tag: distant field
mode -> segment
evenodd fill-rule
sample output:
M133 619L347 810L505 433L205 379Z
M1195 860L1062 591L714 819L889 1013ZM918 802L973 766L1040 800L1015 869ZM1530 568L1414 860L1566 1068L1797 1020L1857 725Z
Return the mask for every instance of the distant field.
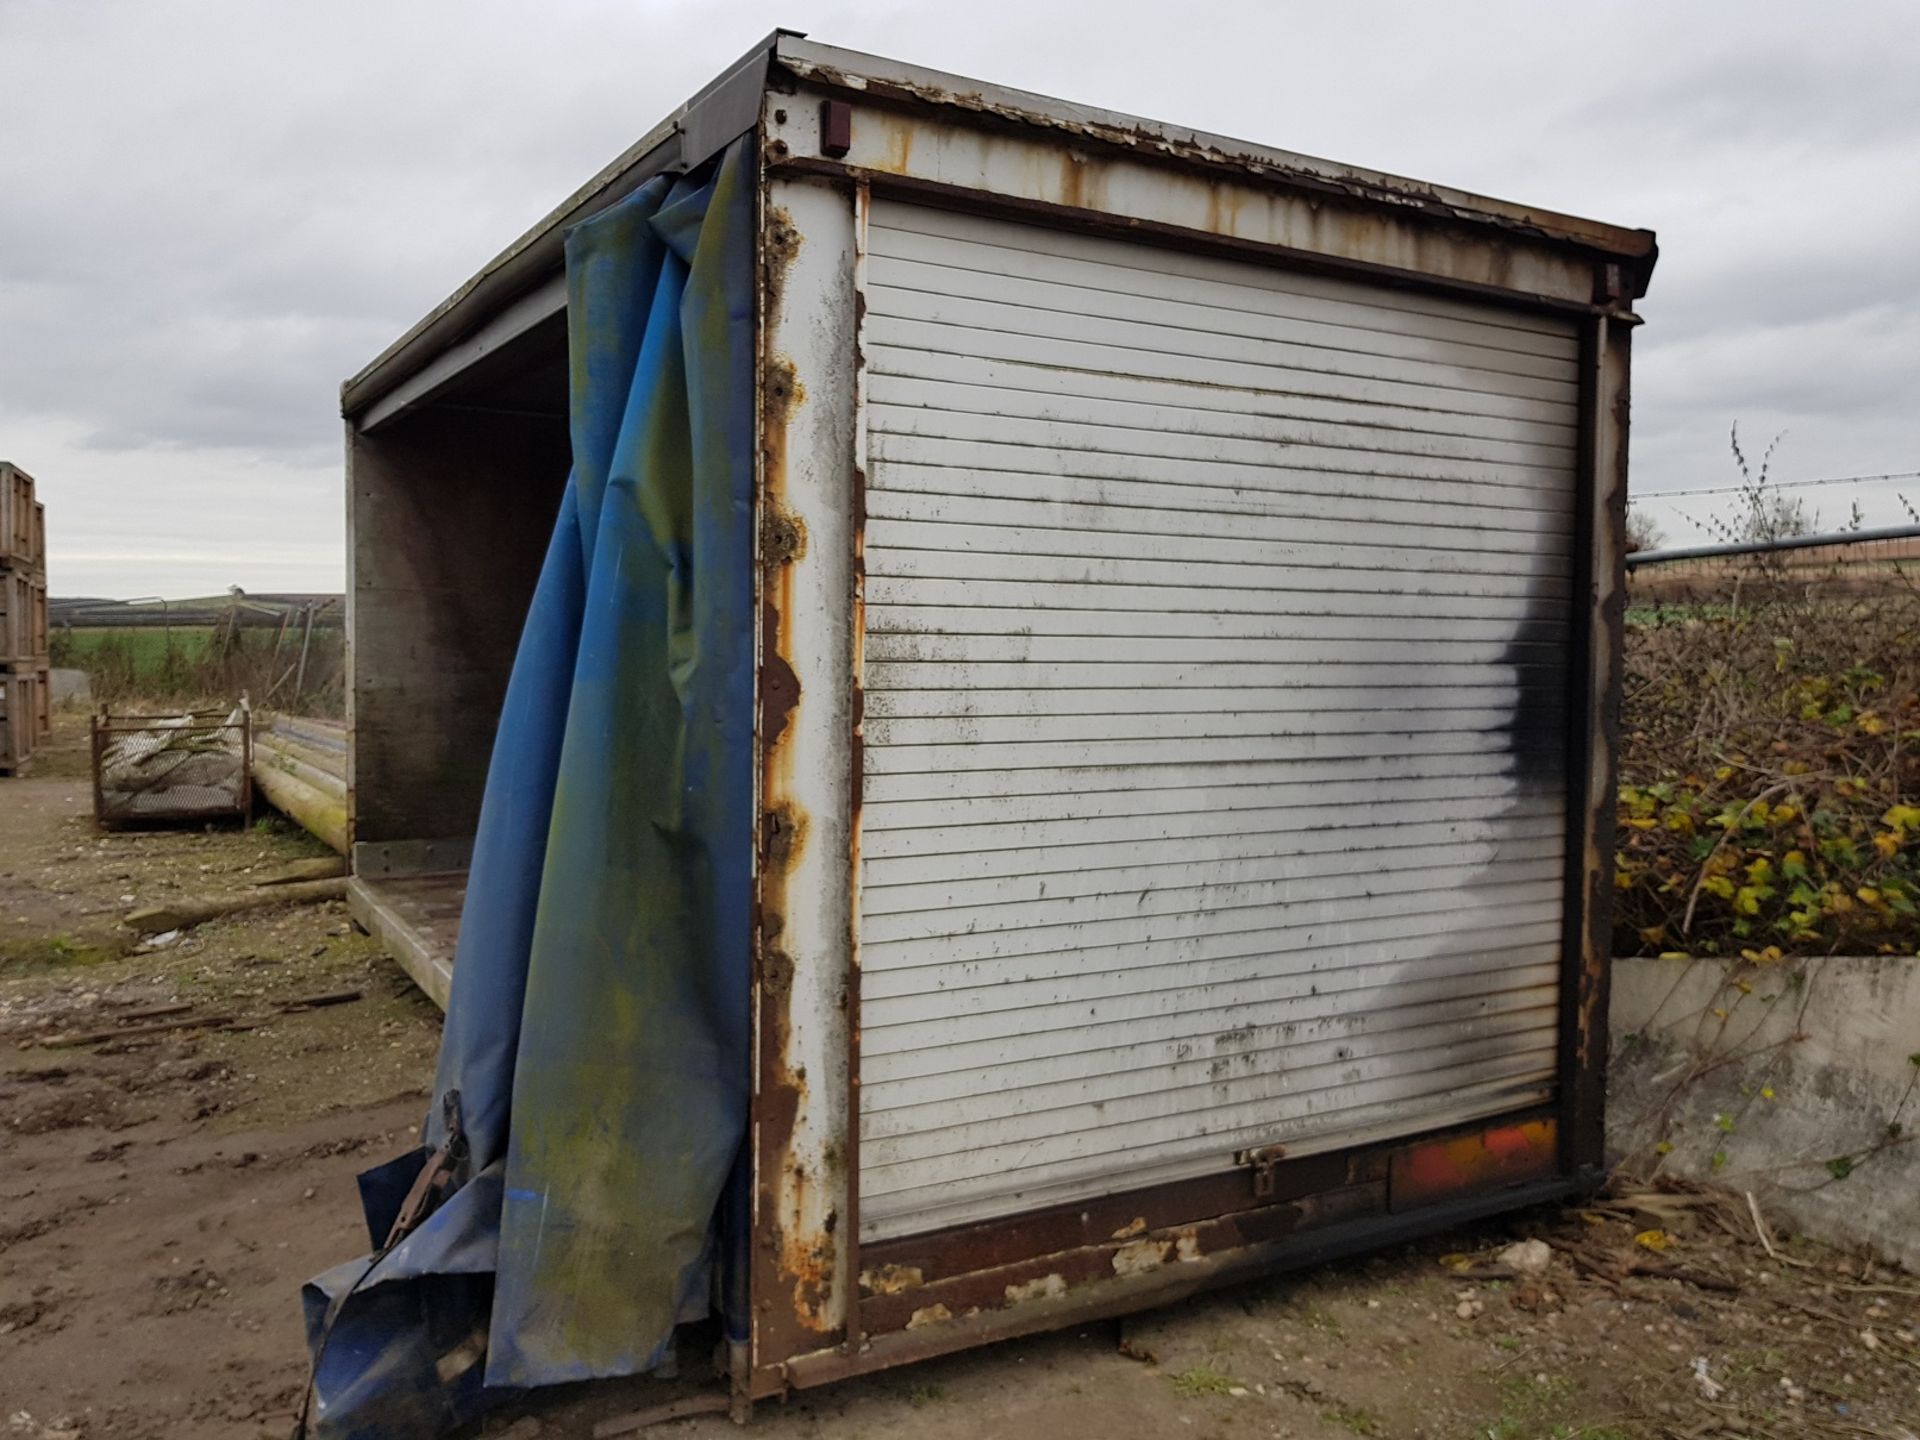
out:
M167 651L170 643L175 653L174 665L198 663L208 652L214 631L212 626L195 627L177 626L169 630L158 627L110 627L57 630L52 639L54 664L92 670L104 661L142 677L159 677L167 667Z
M51 663L88 672L94 702L120 708L135 704L199 702L227 704L247 695L257 704L273 704L320 716L340 714L344 701L344 633L337 624L315 625L310 638L301 627L270 624L244 627L229 643L223 625L203 625L89 627L56 625L51 638Z

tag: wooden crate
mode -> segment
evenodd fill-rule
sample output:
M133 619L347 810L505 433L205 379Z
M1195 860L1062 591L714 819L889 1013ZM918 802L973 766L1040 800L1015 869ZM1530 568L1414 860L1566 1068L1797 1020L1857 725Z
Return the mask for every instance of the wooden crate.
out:
M34 482L30 475L9 462L0 462L0 565L33 568L43 564L43 547L39 539L45 523L36 513L37 505Z
M38 677L31 671L0 667L0 775L16 774L33 752L39 731Z
M34 667L32 691L31 696L35 721L34 745L38 746L50 739L53 730L52 709L52 690L49 665L43 663Z
M22 665L42 660L48 655L49 637L46 584L36 572L19 569L0 569L0 665Z

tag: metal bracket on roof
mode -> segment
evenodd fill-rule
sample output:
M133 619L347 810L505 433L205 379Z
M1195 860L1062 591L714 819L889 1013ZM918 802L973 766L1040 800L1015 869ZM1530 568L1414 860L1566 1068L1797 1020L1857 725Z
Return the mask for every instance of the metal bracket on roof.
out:
M768 71L781 37L804 37L804 32L777 28L687 102L681 126L683 167L692 169L758 124Z

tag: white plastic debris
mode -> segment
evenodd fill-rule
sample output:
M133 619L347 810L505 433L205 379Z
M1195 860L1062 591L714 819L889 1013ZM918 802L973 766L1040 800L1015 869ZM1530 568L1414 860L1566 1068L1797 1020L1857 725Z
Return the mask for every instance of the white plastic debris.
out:
M1692 1371L1703 1397L1709 1401L1717 1399L1725 1388L1721 1383L1713 1380L1708 1372L1709 1362L1705 1356L1693 1358Z
M1509 1246L1498 1254L1497 1260L1523 1276L1536 1277L1544 1274L1549 1268L1553 1253L1551 1248L1544 1240L1530 1239Z

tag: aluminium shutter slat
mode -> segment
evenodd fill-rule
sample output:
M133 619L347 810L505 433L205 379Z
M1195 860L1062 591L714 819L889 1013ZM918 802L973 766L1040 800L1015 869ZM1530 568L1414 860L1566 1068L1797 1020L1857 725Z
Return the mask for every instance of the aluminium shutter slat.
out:
M1545 447L1570 461L1578 438L1577 417L1562 413L1490 416L1422 406L1269 388L1256 373L1243 373L1239 382L1196 383L1176 378L1061 367L1038 360L908 348L867 353L869 380L879 385L936 384L953 397L946 407L959 414L994 413L1003 405L1016 415L1041 406L1044 413L1094 415L1114 403L1161 412L1165 428L1234 434L1264 432L1264 422L1318 427L1331 449L1359 449L1362 434L1385 456L1418 455L1499 459L1529 458L1551 464L1555 455L1525 456L1526 447Z
M941 910L1033 899L1117 893L1136 894L1155 884L1179 890L1197 884L1231 885L1286 877L1301 883L1377 872L1380 860L1344 851L1317 855L1260 855L1200 860L1171 859L977 880L871 885L863 888L863 915L876 918L927 909ZM1562 864L1564 851L1556 822L1550 820L1530 833L1505 836L1499 841L1466 842L1450 847L1444 859L1397 871L1405 876L1435 869L1469 875L1474 868L1521 856ZM1393 852L1418 846L1396 844L1374 851L1392 863L1433 860L1428 856L1405 857Z
M1044 1088L1052 1098L1078 1103L1110 1094L1131 1094L1153 1089L1162 1075L1175 1084L1202 1075L1215 1080L1223 1070L1265 1061L1275 1049L1287 1049L1286 1061L1304 1067L1351 1058L1372 1058L1419 1044L1427 1034L1460 1040L1510 1034L1537 1026L1541 1018L1529 992L1518 991L1518 1003L1487 1006L1479 998L1322 1019L1284 1032L1284 1038L1247 1045L1248 1036L1236 1033L1231 1043L1195 1045L1191 1039L1165 1038L1146 1043L965 1070L939 1069L928 1075L890 1080L866 1108L880 1126L900 1132L929 1123L918 1111L931 1104L947 1107L938 1119L953 1123L973 1123L1025 1102L1025 1092Z
M920 412L958 427L988 417L1073 424L1084 434L1103 424L1113 427L1113 437L1147 435L1243 439L1394 457L1395 464L1432 459L1480 462L1497 469L1555 467L1572 460L1576 436L1560 425L1514 435L1515 424L1507 419L1481 422L1502 437L1418 428L1424 424L1461 424L1431 412L1370 405L1345 407L1358 414L1326 414L1331 402L1310 402L1304 397L1286 397L1255 407L1250 396L1227 388L1199 394L1188 385L1075 374L1065 385L1100 393L1064 394L1043 369L955 358L953 374L940 378L878 370L869 378L868 405L894 413ZM1156 432L1140 424L1144 412L1159 424ZM1239 403L1222 409L1221 400L1239 395Z
M1096 496L1088 485L1076 500L998 497L891 488L873 488L866 499L869 519L950 523L962 515L974 524L1029 526L1054 531L1094 526L1119 533L1205 536L1217 529L1221 512L1240 515L1238 538L1345 544L1355 524L1365 524L1370 538L1383 545L1435 550L1517 551L1528 555L1570 549L1571 537L1564 532L1547 533L1539 526L1501 528L1485 517L1477 524L1436 524L1430 506L1410 505L1381 519L1385 507L1378 501L1348 514L1325 517L1275 512L1271 509L1219 503L1198 507L1139 506L1124 500L1125 484ZM1022 485L1031 492L1034 481L1023 478Z
M1116 868L1141 862L1141 846L1137 837L1108 835L1104 824L1091 834L1060 843L982 848L971 835L948 836L939 830L920 830L888 857L863 855L863 891L892 885L1054 874L1069 870ZM1494 814L1475 814L1476 804L1469 800L1414 815L1397 822L1385 842L1361 851L1378 855L1385 864L1407 859L1398 853L1428 844L1448 846L1527 839L1566 825L1565 810L1543 807L1516 814L1502 804ZM1277 838L1264 824L1237 830L1233 819L1213 826L1178 826L1178 863L1214 864L1253 857L1303 856L1356 852L1356 832L1326 825L1310 832Z
M1112 1023L1053 1029L1039 1046L1024 1031L991 1032L942 1044L892 1049L863 1058L863 1086L869 1077L877 1088L872 1103L884 1109L888 1084L945 1075L966 1086L985 1073L1015 1073L1015 1067L1029 1067L1033 1074L1080 1073L1088 1065L1105 1074L1112 1055L1173 1046L1162 1058L1176 1058L1180 1046L1195 1054L1239 1049L1262 1025L1241 1015L1238 1007L1201 1006L1168 1015L1152 1027L1142 1027L1126 1016ZM1504 985L1495 973L1464 989L1441 970L1443 984L1451 985L1451 994L1406 985L1384 996L1361 995L1361 1003L1325 1007L1317 1014L1274 1018L1279 1037L1341 1033L1411 1023L1421 1015L1441 1024L1537 1005L1529 972ZM1496 953L1535 936L1551 921L1536 915L1499 929L1475 933L1480 953ZM1438 949L1420 956L1441 963L1459 951Z
M1354 325L1358 307L1249 295L1244 287L1213 290L1191 284L1153 295L1122 288L1090 266L1057 270L1058 279L966 268L934 260L880 253L870 254L868 280L879 289L888 313L906 317L941 318L931 307L943 301L1104 316L1202 333L1269 339L1331 352L1429 362L1524 376L1570 378L1578 354L1558 336L1518 334L1508 330L1443 321L1408 324L1405 313L1373 317L1374 325Z
M1255 309L1313 299L1332 307L1329 317L1360 328L1381 327L1400 334L1422 333L1425 326L1450 320L1477 336L1504 337L1503 343L1557 349L1569 344L1568 328L1552 319L1426 293L1368 286L1299 271L1253 267L1231 260L1036 227L1011 226L983 217L889 205L874 215L870 249L875 255L926 258L951 271L979 270L1100 283L1122 293L1139 293L1150 276L1152 293L1204 301L1211 299Z

